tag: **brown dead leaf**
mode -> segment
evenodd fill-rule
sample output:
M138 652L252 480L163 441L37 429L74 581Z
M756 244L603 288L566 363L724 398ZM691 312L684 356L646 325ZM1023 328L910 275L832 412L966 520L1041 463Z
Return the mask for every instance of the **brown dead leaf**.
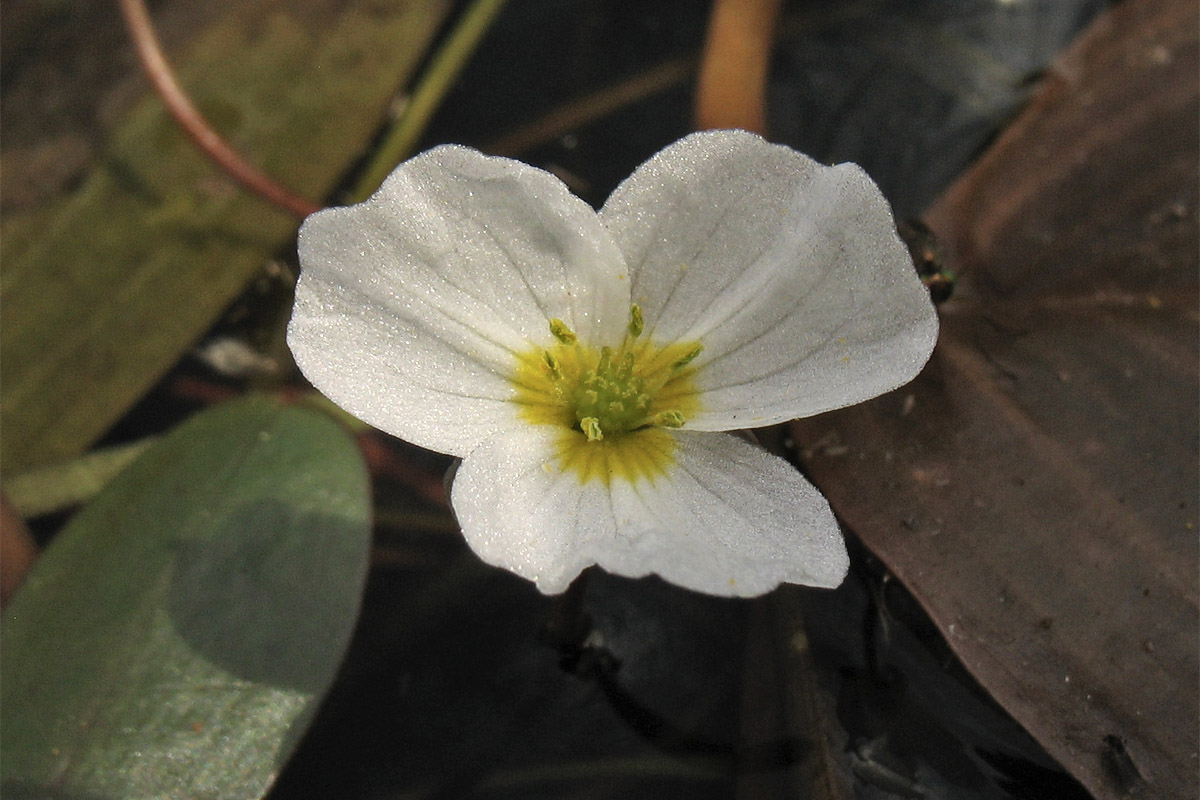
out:
M812 447L807 465L841 517L920 599L965 664L1000 703L1097 797L1192 797L1197 773L1197 379L1197 189L1198 49L1196 8L1183 0L1129 0L1101 18L1061 60L1034 102L984 158L933 207L927 220L943 239L951 266L964 275L958 296L942 308L943 330L932 362L914 383L872 403L792 424L799 444L838 441L838 451Z

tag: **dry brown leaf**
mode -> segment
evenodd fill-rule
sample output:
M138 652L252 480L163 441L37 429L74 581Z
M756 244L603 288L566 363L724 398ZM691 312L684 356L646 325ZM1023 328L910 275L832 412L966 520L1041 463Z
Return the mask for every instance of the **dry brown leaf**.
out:
M793 424L798 443L810 449L807 465L841 517L920 599L965 664L1000 703L1096 796L1192 797L1197 772L1197 363L1197 188L1198 50L1196 8L1185 0L1130 0L1097 21L1058 64L1035 101L984 158L933 207L927 219L946 245L949 265L964 274L959 296L943 307L943 331L933 360L914 384L862 406Z

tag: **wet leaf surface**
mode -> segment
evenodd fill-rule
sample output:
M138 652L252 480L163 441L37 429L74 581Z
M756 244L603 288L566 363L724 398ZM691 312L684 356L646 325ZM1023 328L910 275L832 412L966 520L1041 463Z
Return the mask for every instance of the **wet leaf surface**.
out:
M149 450L76 517L48 549L6 612L0 635L3 670L2 784L4 796L71 798L196 797L258 797L268 787L303 732L336 671L356 618L367 561L369 514L366 473L352 438L325 416L252 397L202 413Z
M967 668L1054 756L1098 797L1116 797L1141 788L1156 797L1187 797L1195 790L1197 697L1196 488L1197 484L1197 19L1189 3L1164 1L1125 3L1097 22L1059 63L1035 100L979 164L955 184L926 217L946 245L948 265L964 274L956 297L943 307L943 331L933 359L917 382L869 404L792 425L809 469L843 519L923 603Z

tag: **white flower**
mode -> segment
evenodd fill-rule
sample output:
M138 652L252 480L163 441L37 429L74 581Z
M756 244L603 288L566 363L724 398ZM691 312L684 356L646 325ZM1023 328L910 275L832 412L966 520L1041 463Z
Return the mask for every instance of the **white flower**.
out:
M630 577L656 573L676 584L717 595L756 596L783 582L836 587L849 564L837 524L824 498L786 462L725 431L762 426L858 403L909 381L926 362L937 335L936 315L877 188L855 164L830 167L744 132L726 131L691 135L657 154L622 183L598 214L546 171L458 146L438 147L401 165L368 202L316 213L303 224L298 241L302 267L288 339L299 366L315 386L350 413L409 442L462 458L450 498L467 541L482 559L533 580L544 593L560 592L591 563Z

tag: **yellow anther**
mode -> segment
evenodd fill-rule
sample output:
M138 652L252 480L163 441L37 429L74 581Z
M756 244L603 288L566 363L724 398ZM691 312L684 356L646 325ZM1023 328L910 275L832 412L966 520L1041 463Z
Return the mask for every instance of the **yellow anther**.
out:
M695 359L702 352L703 348L702 344L697 343L684 355L673 362L671 365L672 370L676 372L680 371Z
M635 338L639 337L644 329L644 321L641 308L636 304L632 304L630 312L630 320L628 328L629 334Z
M603 433L598 418L594 417L586 417L580 420L580 428L589 441L599 441L603 439Z
M556 380L563 380L564 376L559 363L553 354L548 351L543 351L543 357L547 367Z
M522 352L512 378L522 419L533 424L559 427L554 468L575 473L583 481L635 480L663 474L672 461L676 443L670 429L681 427L701 408L690 362L700 353L699 342L683 342L663 347L649 341L641 313L631 306L627 331L619 344L603 348L585 343L562 319L549 320L549 328L556 341Z
M671 409L660 412L654 415L652 424L659 427L678 428L682 426L685 420L684 416L680 411Z
M549 322L550 331L555 338L564 345L571 345L575 344L577 340L577 335L560 319L556 318L552 318Z

